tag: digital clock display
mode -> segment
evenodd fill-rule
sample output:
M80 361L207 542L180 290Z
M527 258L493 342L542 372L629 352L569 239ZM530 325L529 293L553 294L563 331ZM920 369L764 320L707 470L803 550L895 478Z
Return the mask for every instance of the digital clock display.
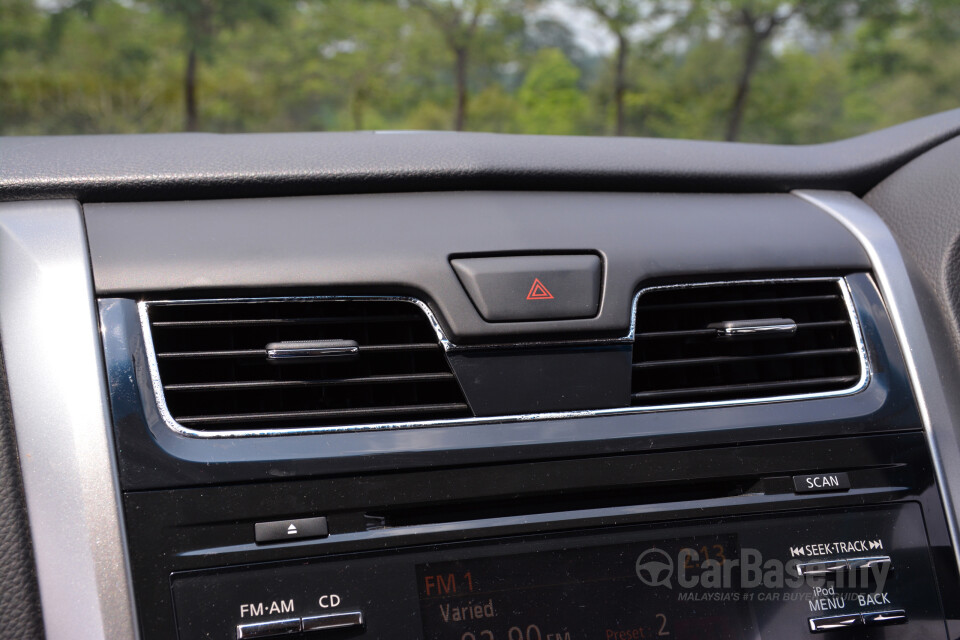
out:
M736 583L739 571L723 571L723 567L739 557L736 536L729 535L559 550L417 565L417 578L425 640L643 640L659 638L674 640L747 640L757 637L750 613Z

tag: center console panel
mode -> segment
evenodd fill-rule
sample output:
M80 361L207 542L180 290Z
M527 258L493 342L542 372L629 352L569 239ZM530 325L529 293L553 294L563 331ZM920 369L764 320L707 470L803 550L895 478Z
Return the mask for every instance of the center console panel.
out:
M223 202L94 205L86 208L138 622L143 640L240 640L273 637L453 640L740 640L960 638L960 578L929 440L890 317L861 246L836 220L794 196L519 194L473 193ZM341 364L298 364L302 349L330 349L334 337ZM132 255L123 237L158 238ZM392 305L383 317L367 313L363 300ZM258 257L234 266L237 246ZM396 240L412 228L430 230L405 243ZM316 335L302 336L283 327L307 325ZM339 319L313 312L341 306ZM505 227L516 232L504 248Z
M956 638L960 600L953 556L921 433L904 433L810 441L372 475L362 478L284 481L239 486L130 493L125 499L144 638L169 638L176 628L181 640L271 637L276 629L317 637L512 638L518 632L578 638L661 637L660 629L675 638L808 638L813 625L839 638ZM289 534L257 542L257 523L292 522L323 517L326 531ZM826 631L840 622L851 627Z
M182 640L271 637L300 631L320 637L337 632L360 638L419 637L440 640L471 638L617 638L736 639L805 637L812 632L850 631L876 638L947 638L938 590L919 505L910 503L890 507L831 509L764 516L683 522L664 527L616 527L582 530L569 533L412 548L398 553L338 555L302 562L173 575L172 586Z

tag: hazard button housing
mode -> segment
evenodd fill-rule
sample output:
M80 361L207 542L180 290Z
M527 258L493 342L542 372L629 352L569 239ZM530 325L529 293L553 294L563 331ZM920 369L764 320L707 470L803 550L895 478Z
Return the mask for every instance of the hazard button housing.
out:
M508 322L588 318L597 315L600 300L602 271L600 257L589 254L459 258L450 260L454 270L481 316L489 322Z

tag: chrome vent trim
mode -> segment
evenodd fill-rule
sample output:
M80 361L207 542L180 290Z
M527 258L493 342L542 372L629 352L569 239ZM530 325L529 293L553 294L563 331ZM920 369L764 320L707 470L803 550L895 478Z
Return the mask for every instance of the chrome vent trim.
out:
M249 298L139 303L138 310L146 341L155 395L163 393L164 420L194 431L240 433L257 430L259 422L278 432L328 428L342 422L379 425L381 421L405 421L428 414L435 419L460 419L472 416L447 361L435 318L430 318L419 301L376 297L330 297ZM319 358L290 357L288 362L271 362L271 347L293 346L291 353L300 354L296 346L332 343L351 345L350 362L321 362ZM360 339L304 342L302 336L342 334Z
M658 406L665 404L667 397L741 395L745 400L796 395L786 391L786 387L835 387L801 392L812 396L839 390L845 393L863 383L865 370L864 345L855 325L856 315L844 280L807 278L792 280L704 283L647 287L635 298L633 311L635 320L639 316L647 319L646 331L634 333L632 396L635 406L644 406L644 398L651 398ZM747 340L748 352L730 353L726 342L719 348L718 341L705 334L714 328L687 322L688 318L680 316L682 330L676 330L677 313L681 308L692 305L683 315L705 313L709 316L718 307L727 307L734 315L739 307L772 306L779 310L799 304L794 310L804 315L822 303L813 320L774 325L778 329L789 329L788 344L781 343L779 337L768 337L757 340ZM809 360L843 357L850 369L810 377L784 378L768 370L745 376L729 367L736 364L741 368L754 366L761 361L775 365L790 361L795 367L800 355ZM849 324L852 334L840 339L842 347L814 334L832 327L845 330ZM795 345L797 328L809 328L806 351ZM672 301L643 302L650 294L663 293L669 296L675 291ZM702 289L705 294L693 299L683 301L683 294ZM677 404L714 402L720 401L689 397ZM756 353L757 345L777 344L783 350L769 349ZM757 290L765 286L779 289L767 289L763 298L755 298ZM668 372L685 370L681 379L674 375L671 383ZM650 323L661 324L666 320L669 327L650 329ZM823 308L829 303L812 299L830 295L829 308ZM855 352L860 372L852 371ZM698 378L702 384L689 385L689 378ZM649 369L658 369L660 373L650 378ZM722 376L715 370L724 366L728 367ZM741 401L736 397L730 397L731 402ZM650 351L662 351L651 357Z
M715 287L729 285L774 284L813 282L833 282L837 284L849 315L861 366L859 380L848 389L747 399L683 403L560 412L414 421L377 424L363 424L277 429L201 431L184 426L175 420L167 407L152 338L148 310L151 305L179 305L247 302L320 301L401 301L415 304L423 311L437 335L440 344L446 352L469 348L457 345L448 339L436 317L424 302L414 297L396 296L307 296L140 301L138 308L154 395L159 413L167 427L181 436L203 439L251 437L292 436L315 434L412 429L435 427L577 418L749 405L808 400L852 395L861 391L869 384L871 373L859 320L847 282L843 277L821 277L817 278L782 278L703 282L643 288L633 297L630 330L626 336L614 340L578 341L573 343L633 343L636 333L637 304L641 295L654 289ZM573 344L566 342L532 342L493 346L500 348Z

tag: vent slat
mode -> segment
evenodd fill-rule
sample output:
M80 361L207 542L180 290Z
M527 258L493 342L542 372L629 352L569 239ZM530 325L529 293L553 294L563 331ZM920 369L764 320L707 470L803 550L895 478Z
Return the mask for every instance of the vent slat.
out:
M462 418L472 416L430 320L417 303L401 300L296 298L292 299L236 300L147 304L147 313L159 377L169 413L176 422L200 431L282 430L401 422L441 418ZM331 341L357 343L359 353L351 359L296 359L289 361L269 361L265 354L268 343Z
M809 279L651 289L640 296L637 303L631 392L633 406L729 400L745 400L849 389L860 379L862 366L855 331L839 280ZM774 318L796 324L796 331L777 334L748 334L735 337L719 336L715 326L762 324Z
M271 422L290 419L301 420L321 418L356 418L388 416L392 414L416 414L462 412L468 409L466 403L446 403L442 404L431 404L350 409L311 410L280 412L251 413L195 416L184 416L177 419L183 425L216 424L243 422Z
M158 359L193 359L216 358L237 358L266 357L266 349L249 349L245 350L205 351L165 352L156 354ZM373 353L403 351L427 351L440 349L439 345L435 343L415 343L409 344L360 345L358 348L360 353Z
M695 366L737 363L780 359L781 358L796 358L815 357L846 354L856 353L856 349L852 347L825 349L747 356L722 356L668 360L642 362L633 364L634 369L643 369L678 366Z
M312 387L328 385L362 385L442 381L454 379L454 374L447 372L412 374L388 376L377 376L346 378L335 378L308 380L265 380L241 382L216 382L189 384L173 384L164 386L165 391L179 392L184 391L199 391L278 388L289 387Z
M652 311L666 309L690 309L712 307L723 307L767 304L806 303L835 301L841 298L836 294L800 296L777 298L762 298L750 300L733 300L699 301L669 304L653 304L644 306L646 311Z
M418 322L423 318L413 315L392 315L376 317L351 316L335 317L279 318L234 319L212 320L196 320L158 321L151 325L156 328L202 328L289 325L309 325L367 323L385 323Z
M681 337L715 336L717 333L716 329L708 328L702 329L650 332L636 333L635 338L639 340L646 340ZM833 320L828 321L797 323L797 331L806 330L845 326L850 323L845 320Z
M633 393L632 397L636 400L675 398L686 396L718 395L733 392L744 392L748 395L761 391L789 391L829 383L833 384L850 385L858 380L860 376L839 376L828 378L819 378L807 380L796 380L766 383L734 385L725 385L684 389L677 389L666 391L643 392Z

